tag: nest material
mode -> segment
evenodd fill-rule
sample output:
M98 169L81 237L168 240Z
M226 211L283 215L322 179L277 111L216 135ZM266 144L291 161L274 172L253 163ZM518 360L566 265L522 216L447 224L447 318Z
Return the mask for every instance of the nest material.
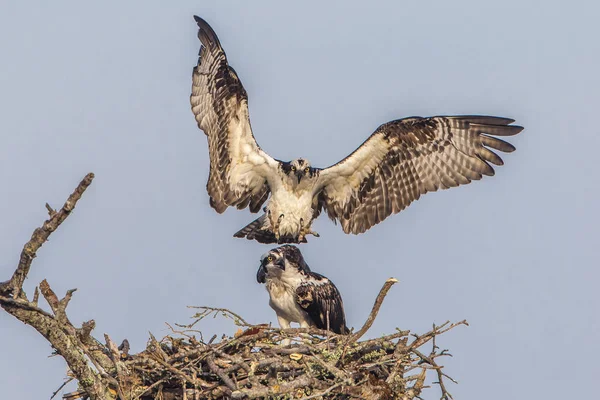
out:
M128 355L129 344L125 340L118 350L108 337L106 350L111 351L115 366L112 376L118 384L111 389L117 398L149 400L202 399L413 399L421 396L430 369L442 391L442 398L451 399L444 385L444 377L448 378L436 362L437 357L451 355L445 350L440 350L435 343L436 336L467 322L463 321L453 324L447 322L422 335L410 335L409 331L401 331L382 337L358 342L356 334L342 335L315 329L274 329L266 325L249 325L227 310L201 307L205 310L196 321L211 313L217 313L233 317L242 328L232 337L223 336L218 342L215 337L205 343L199 331L191 329L195 323L185 326L158 342L152 335L146 349L138 354ZM84 391L64 395L65 400L85 398ZM280 342L287 338L297 338L292 346L280 346ZM429 342L432 351L425 353L418 350Z
M444 378L450 379L436 362L437 358L451 355L436 346L436 336L467 322L445 323L422 335L401 331L375 339L359 341L370 328L389 289L397 281L391 277L385 282L365 323L356 333L341 335L314 329L298 329L278 330L265 325L252 326L228 310L203 307L195 322L158 341L152 335L146 349L138 354L129 355L129 344L126 340L118 347L106 334L104 345L90 335L96 324L92 319L75 328L65 312L75 290L69 290L61 300L44 279L35 290L31 302L23 290L23 284L38 250L55 230L64 222L94 178L91 172L82 180L60 210L54 210L47 204L49 218L33 234L22 250L18 265L10 280L0 283L0 307L24 323L33 327L50 342L56 353L64 358L72 376L53 393L51 400L73 379L77 379L80 390L63 395L64 400L86 399L97 400L158 399L162 400L237 399L269 398L274 399L419 399L429 371L436 377L444 399L452 399L445 386ZM232 337L224 337L217 343L214 337L205 343L200 332L192 328L202 318L215 313L232 317L242 328ZM280 345L282 339L295 338L297 343L288 348ZM51 308L49 312L39 307L40 293ZM430 353L421 350L426 343L432 345Z

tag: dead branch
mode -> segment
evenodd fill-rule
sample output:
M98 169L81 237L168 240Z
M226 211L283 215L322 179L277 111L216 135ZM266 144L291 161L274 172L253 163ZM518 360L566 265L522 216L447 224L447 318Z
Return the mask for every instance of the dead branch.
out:
M242 317L235 313L229 310L222 308L211 307L203 306L188 306L188 308L198 309L202 310L194 315L193 318L196 320L190 324L184 325L178 324L174 324L177 326L189 330L205 318L212 315L214 319L215 318L220 315L229 318L233 320L235 325L243 327L249 327L253 325L245 321Z
M361 329L350 337L350 342L354 342L361 338L368 330L372 325L376 317L388 291L394 284L398 282L395 278L389 278L384 284L379 293L375 301L374 305L370 314L366 321Z
M72 295L73 291L69 291L63 300L59 300L45 280L40 285L41 291L53 311L54 316L38 308L37 303L37 295L34 296L35 303L30 303L23 292L22 287L38 250L48 238L64 221L71 213L84 192L93 180L94 175L90 173L83 179L58 212L50 212L50 218L40 227L35 229L30 240L25 245L20 256L19 263L10 280L0 284L0 306L7 312L26 324L33 327L48 340L60 355L64 358L79 382L92 399L106 399L105 385L101 376L89 366L86 356L75 333L75 329L66 318L65 310Z
M64 221L70 214L79 200L94 178L94 174L89 172L80 183L64 204L60 211L56 212L53 209L50 213L50 218L44 222L42 226L34 230L31 239L27 242L22 250L18 266L10 280L0 284L0 295L10 297L17 299L21 297L22 288L24 281L28 274L33 260L36 256L37 250L47 241L49 237ZM47 204L47 209L51 209Z

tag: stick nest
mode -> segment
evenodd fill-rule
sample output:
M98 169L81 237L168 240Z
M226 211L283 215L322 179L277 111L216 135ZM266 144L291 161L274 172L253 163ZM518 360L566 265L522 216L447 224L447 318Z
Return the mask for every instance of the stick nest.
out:
M398 329L395 333L373 339L357 341L357 334L341 335L316 329L275 329L266 325L251 325L229 310L198 306L201 310L196 316L196 321L190 325L170 327L173 333L158 341L151 335L145 350L137 354L129 354L129 344L126 340L117 348L108 336L104 351L114 360L114 369L110 375L119 384L111 390L117 398L149 400L202 399L407 399L420 398L429 372L433 375L442 392L442 399L452 399L444 384L444 378L454 381L445 374L436 359L451 354L435 345L436 336L467 322L445 323L422 335L416 335ZM209 315L221 315L232 318L240 328L233 337L224 335L219 341L215 336L205 342L201 332L194 329L194 324ZM64 395L64 399L86 398L83 391ZM283 339L292 339L293 343L287 347L280 344ZM429 352L419 350L428 343L432 347Z
M436 345L436 337L467 321L451 324L447 322L422 335L400 330L379 338L360 341L372 325L388 290L397 280L390 278L385 282L366 321L361 329L348 335L340 335L316 329L274 329L267 325L251 325L229 310L201 307L192 324L172 328L172 334L158 341L152 334L145 350L137 354L129 354L129 343L125 339L119 347L105 334L103 344L90 334L96 325L93 320L84 322L81 327L74 326L65 312L75 290L71 288L61 300L44 279L35 290L31 302L22 287L38 250L73 211L75 206L94 178L94 173L86 175L59 211L47 205L49 218L35 230L21 252L18 265L10 280L0 283L0 307L19 320L35 329L50 342L56 353L64 358L72 376L53 393L51 400L72 380L77 379L79 390L63 395L63 399L124 400L259 399L419 399L430 374L441 391L442 399L452 399L445 386L445 380L453 380L445 374L436 359L451 355ZM218 342L215 336L206 342L194 325L207 316L216 314L233 318L240 328L233 337L223 336ZM49 305L50 312L39 307L40 293ZM292 346L282 346L282 340L294 339ZM424 345L432 346L429 352L423 350Z

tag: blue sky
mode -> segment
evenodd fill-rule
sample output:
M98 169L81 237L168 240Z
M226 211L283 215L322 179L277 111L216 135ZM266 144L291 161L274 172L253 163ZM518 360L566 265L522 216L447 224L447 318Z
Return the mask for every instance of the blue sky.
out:
M424 333L435 322L467 319L471 325L446 333L438 343L455 355L444 362L448 373L460 382L449 387L456 399L591 398L599 370L596 360L600 324L597 268L599 177L595 161L600 143L597 121L600 98L598 6L589 2L529 1L304 2L293 5L280 2L182 1L168 5L159 1L103 2L2 2L0 15L1 83L0 156L3 220L0 230L0 280L8 279L17 264L21 247L46 217L45 202L58 208L87 171L97 176L74 213L39 252L26 284L28 294L45 277L58 293L77 287L68 312L74 324L95 318L97 338L107 332L116 342L128 337L134 351L143 349L150 331L159 337L168 333L165 322L186 323L192 314L186 305L210 305L230 308L254 323L276 322L264 288L254 281L260 255L272 247L231 237L254 217L249 212L230 210L220 216L207 205L208 156L205 135L197 128L189 106L191 75L199 47L193 15L200 15L213 26L248 93L254 134L262 148L279 159L307 158L316 166L328 166L350 153L382 122L413 115L484 114L511 117L527 129L511 140L518 151L504 156L505 166L496 168L496 176L464 187L426 195L407 209L360 236L348 236L323 216L313 226L322 236L301 247L309 266L333 280L343 295L349 326L361 327L382 284L391 275L400 280L390 293L369 335L378 336L398 327ZM38 333L0 312L0 385L6 398L48 398L61 383L67 367ZM200 326L208 334L235 331L230 321L215 319ZM439 398L435 387L424 398Z

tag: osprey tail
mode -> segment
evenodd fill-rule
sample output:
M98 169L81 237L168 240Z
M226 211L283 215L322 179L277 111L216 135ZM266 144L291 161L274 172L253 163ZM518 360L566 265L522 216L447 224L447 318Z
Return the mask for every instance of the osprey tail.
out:
M246 238L249 240L255 240L261 243L268 244L273 243L277 243L277 240L274 234L271 230L265 214L264 214L234 234L234 237L239 238Z
M299 241L297 237L287 236L282 236L278 239L272 230L271 225L268 220L266 214L264 214L234 234L233 236L237 238L246 238L249 240L255 240L260 243L267 244L276 243L280 244L285 243L305 243L307 239L303 238Z

